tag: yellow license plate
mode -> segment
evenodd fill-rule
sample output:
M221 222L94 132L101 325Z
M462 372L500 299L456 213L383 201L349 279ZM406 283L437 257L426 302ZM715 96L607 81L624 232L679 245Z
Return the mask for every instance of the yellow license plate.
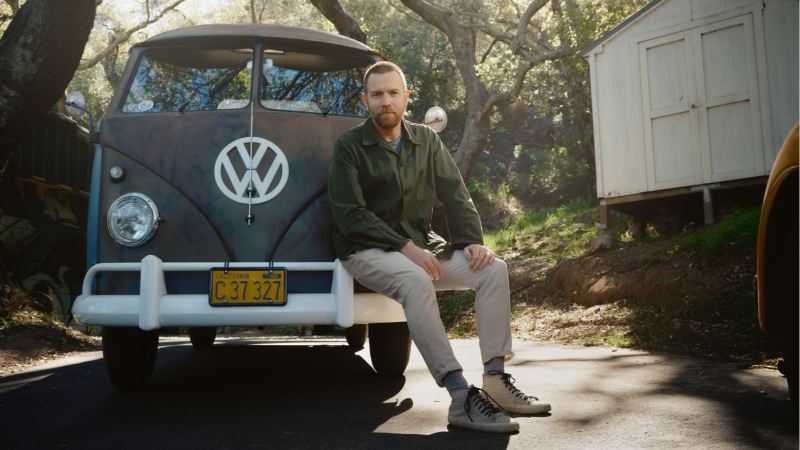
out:
M262 305L268 305L281 306L287 304L286 268L263 269L221 268L212 268L209 296L209 302L211 306Z

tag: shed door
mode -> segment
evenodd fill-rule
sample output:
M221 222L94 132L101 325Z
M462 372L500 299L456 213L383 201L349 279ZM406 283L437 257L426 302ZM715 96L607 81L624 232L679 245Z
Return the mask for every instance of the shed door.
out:
M703 161L704 181L711 182L750 177L764 173L764 165L753 34L751 16L747 15L728 21L697 29L693 34L695 52L696 82L698 90L698 114Z
M644 131L648 189L661 189L748 177L763 173L764 167L751 15L740 17L638 43L644 117Z
M702 179L701 160L697 136L697 112L690 106L697 95L694 77L694 59L692 55L692 39L689 31L685 31L639 43L639 55L643 105L645 124L644 129L648 190L662 189L699 183Z

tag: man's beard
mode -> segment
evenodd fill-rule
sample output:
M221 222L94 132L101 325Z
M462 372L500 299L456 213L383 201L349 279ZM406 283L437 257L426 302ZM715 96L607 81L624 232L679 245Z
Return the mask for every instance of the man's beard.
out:
M392 129L396 127L400 122L401 115L396 112L391 112L383 111L373 116L373 121L380 127L386 129Z

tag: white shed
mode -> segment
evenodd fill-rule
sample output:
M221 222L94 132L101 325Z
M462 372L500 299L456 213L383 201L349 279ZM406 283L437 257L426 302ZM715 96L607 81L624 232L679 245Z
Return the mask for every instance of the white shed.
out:
M582 54L590 66L595 146L597 193L606 212L607 207L645 199L702 191L706 206L706 223L710 222L711 190L728 186L752 183L764 183L781 144L798 119L798 0L655 0L585 49Z

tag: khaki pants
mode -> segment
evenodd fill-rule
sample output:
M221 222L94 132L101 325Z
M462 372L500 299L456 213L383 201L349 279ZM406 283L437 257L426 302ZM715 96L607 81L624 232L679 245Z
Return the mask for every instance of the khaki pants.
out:
M455 251L451 259L442 262L445 274L439 281L433 281L425 271L402 254L396 251L388 252L378 249L368 249L356 253L343 262L344 266L355 279L367 288L397 300L403 307L411 336L437 383L441 386L443 377L449 372L462 369L455 358L440 317L435 291L469 288L476 291L475 309L481 354L484 363L495 357L507 357L511 355L510 309L510 297L508 276L506 263L499 259L477 272L470 271L469 264L462 251Z

